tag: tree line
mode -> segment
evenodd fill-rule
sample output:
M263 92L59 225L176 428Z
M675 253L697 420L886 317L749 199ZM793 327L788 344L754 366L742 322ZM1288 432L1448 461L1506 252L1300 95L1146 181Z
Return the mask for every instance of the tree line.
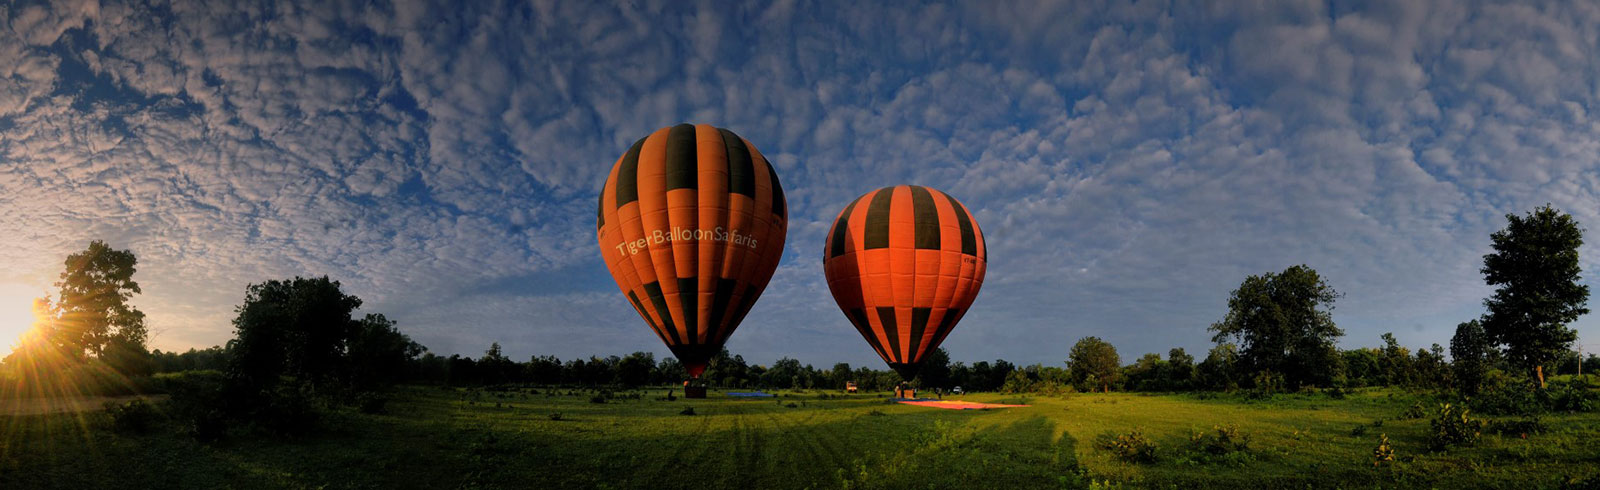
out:
M1250 390L1267 393L1310 389L1379 386L1450 389L1472 396L1492 384L1544 387L1547 371L1574 372L1580 361L1571 350L1577 334L1568 325L1587 312L1588 287L1580 283L1578 254L1583 232L1571 216L1546 205L1524 215L1507 214L1507 228L1494 232L1480 271L1494 290L1481 317L1459 323L1449 345L1410 350L1385 333L1382 347L1341 350L1335 344L1345 333L1333 321L1334 302L1343 295L1307 264L1248 277L1229 294L1226 316L1209 326L1214 345L1199 362L1182 348L1144 355L1125 365L1112 344L1091 336L1072 345L1062 366L1037 364L1020 367L1004 360L952 363L943 348L930 355L917 379L903 380L895 372L839 363L824 369L786 357L766 366L722 350L703 375L709 384L726 388L839 389L848 381L865 390L886 390L905 380L923 388L1018 392ZM673 385L687 376L678 360L641 352L618 356L563 359L537 355L521 363L507 358L497 342L477 357L435 355L409 337L383 314L353 315L363 302L328 277L280 279L249 285L232 321L234 336L226 345L180 353L148 351L145 315L128 303L141 289L133 277L138 262L133 253L96 241L64 261L56 298L40 298L35 305L36 323L0 363L0 395L39 396L70 394L69 390L138 386L134 381L162 372L210 372L205 388L185 395L204 416L227 420L262 420L297 416L311 403L355 403L399 382L464 386L516 383L585 386ZM1600 368L1593 354L1586 362Z

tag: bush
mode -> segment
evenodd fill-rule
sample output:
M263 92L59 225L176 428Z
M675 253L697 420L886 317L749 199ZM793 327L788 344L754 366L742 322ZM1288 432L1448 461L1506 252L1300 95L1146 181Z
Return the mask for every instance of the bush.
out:
M1541 400L1537 389L1531 381L1525 378L1513 377L1494 371L1485 381L1477 397L1469 399L1467 403L1474 409L1486 415L1531 415L1545 412L1548 408Z
M257 408L249 419L256 427L272 434L283 436L304 434L311 432L315 429L320 418L320 414L314 405L311 396L298 387L286 386L277 390L268 397L262 405Z
M1587 382L1579 378L1573 378L1567 380L1549 383L1548 388L1541 393L1545 396L1548 408L1559 411L1578 412L1587 412L1595 410L1597 403L1597 393L1589 388Z
M1373 451L1374 467L1376 467L1394 462L1394 451L1386 434L1380 434L1380 438L1378 446Z
M355 401L359 412L365 414L380 414L387 413L386 407L388 398L375 393L368 392L357 395Z
M595 395L590 398L590 403L599 404L603 404L608 402L607 396L601 395Z
M1190 438L1190 444L1193 449L1215 455L1223 455L1234 452L1249 451L1250 436L1241 432L1235 425L1216 425L1211 432L1194 432Z
M1124 434L1105 433L1100 437L1099 446L1112 452L1114 456L1125 461L1140 463L1154 463L1157 459L1156 451L1158 446L1155 442L1147 437L1137 428Z
M104 407L111 420L111 428L117 432L124 433L145 433L159 423L163 416L150 404L141 399L136 399L123 403L109 402L105 403Z
M1525 438L1530 434L1541 434L1549 428L1538 415L1531 415L1513 420L1490 421L1487 425L1485 430L1504 436L1517 436Z
M686 407L685 409L679 412L679 415L691 416L696 415L696 413L693 407Z
M1426 411L1420 402L1415 402L1398 417L1400 420L1406 420L1424 418L1426 415Z
M548 415L549 420L555 421L559 421L563 420L563 415L559 412L554 412Z
M1471 446L1476 444L1485 425L1482 420L1474 420L1469 417L1469 410L1456 407L1450 404L1442 404L1435 418L1430 421L1430 435L1429 439L1431 448L1436 451L1445 450L1449 445Z

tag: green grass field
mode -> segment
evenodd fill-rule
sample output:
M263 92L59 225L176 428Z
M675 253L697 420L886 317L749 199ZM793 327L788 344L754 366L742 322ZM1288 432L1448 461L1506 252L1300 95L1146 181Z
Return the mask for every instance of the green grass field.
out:
M1523 438L1485 433L1477 447L1427 451L1428 419L1399 419L1412 403L1431 401L1395 391L1363 391L1337 401L1322 395L1290 395L1264 401L1192 395L1088 394L1051 397L980 394L961 397L972 401L1029 403L1027 408L957 411L889 404L875 394L789 393L778 399L737 399L715 392L707 399L666 401L664 389L623 392L607 403L591 403L593 392L573 390L491 392L412 387L397 392L385 415L365 415L342 409L325 415L320 433L294 439L242 434L209 446L192 441L172 421L133 436L110 431L103 412L0 417L0 488L1022 488L1080 488L1085 486L1255 488L1265 487L1558 488L1565 479L1600 474L1600 414L1551 415L1544 419L1551 431ZM1159 445L1156 463L1126 463L1095 444L1101 434L1139 428ZM1232 423L1250 438L1250 451L1215 457L1188 448L1190 433ZM1388 434L1395 451L1395 463L1374 469L1372 453L1380 434Z

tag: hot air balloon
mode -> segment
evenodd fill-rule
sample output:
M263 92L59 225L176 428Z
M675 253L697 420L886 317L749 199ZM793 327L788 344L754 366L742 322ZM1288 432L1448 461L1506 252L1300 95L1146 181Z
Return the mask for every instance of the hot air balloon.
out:
M658 130L637 142L615 163L600 193L597 226L598 244L608 268L633 307L685 367L692 380L697 380L760 296L779 263L784 248L787 219L786 204L779 180L771 165L751 143L728 130L706 125L681 124ZM686 397L704 397L704 385L686 382Z
M840 309L883 360L908 381L916 375L926 354L936 349L971 306L979 291L986 271L986 243L977 222L961 203L939 190L919 186L903 185L879 189L861 196L844 208L833 224L824 249L823 262L827 283Z

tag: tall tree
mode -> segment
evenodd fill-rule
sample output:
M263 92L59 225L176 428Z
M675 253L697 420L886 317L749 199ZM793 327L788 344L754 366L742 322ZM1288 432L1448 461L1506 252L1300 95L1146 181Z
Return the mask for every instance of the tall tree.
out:
M95 239L84 251L69 255L65 261L65 268L55 285L60 288L55 306L55 340L75 357L116 358L127 356L137 357L146 353L147 330L144 313L127 303L142 290L133 278L138 260L131 251L113 249L103 242Z
M1491 364L1494 353L1493 346L1478 320L1459 323L1450 342L1450 351L1452 359L1452 366L1458 389L1468 396L1476 395L1481 387Z
M1229 296L1229 311L1223 320L1212 325L1209 330L1216 332L1213 341L1220 343L1234 341L1240 346L1239 360L1249 372L1268 371L1282 373L1291 387L1309 384L1329 384L1337 373L1339 358L1333 342L1344 333L1332 321L1333 302L1341 295L1325 282L1316 271L1305 265L1296 265L1276 274L1270 272L1259 276L1250 276Z
M1097 337L1091 336L1080 339L1069 352L1069 376L1075 382L1099 387L1103 392L1109 392L1109 386L1116 381L1121 369L1120 357L1112 345Z
M1587 312L1588 286L1580 284L1579 248L1583 242L1578 222L1570 215L1555 209L1548 204L1522 216L1507 214L1507 227L1490 235L1494 252L1484 256L1483 273L1488 284L1497 287L1493 295L1484 302L1488 310L1481 324L1491 341L1505 346L1506 359L1519 368L1533 370L1541 387L1545 384L1543 369L1576 340L1576 331L1565 327Z
M245 302L236 309L238 315L233 321L237 336L228 343L233 354L228 372L238 387L255 390L277 386L281 377L287 376L313 387L341 379L347 372L347 343L359 326L350 316L361 304L361 299L341 291L339 283L324 276L310 279L298 277L288 280L271 280L247 287Z

